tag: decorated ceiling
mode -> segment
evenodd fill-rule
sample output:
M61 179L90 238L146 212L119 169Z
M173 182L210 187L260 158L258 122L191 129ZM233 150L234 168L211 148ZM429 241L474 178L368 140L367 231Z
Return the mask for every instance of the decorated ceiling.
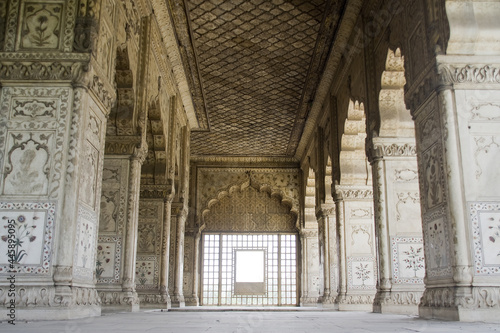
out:
M191 151L193 155L250 156L293 156L298 144L328 55L343 2L328 0L169 0L183 59L200 125L192 134Z

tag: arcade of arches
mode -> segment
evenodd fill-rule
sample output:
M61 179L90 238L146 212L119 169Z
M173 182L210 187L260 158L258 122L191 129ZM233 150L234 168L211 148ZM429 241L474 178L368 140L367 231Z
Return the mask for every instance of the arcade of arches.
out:
M100 312L211 305L292 305L405 314L459 321L495 321L500 309L500 2L491 0L8 0L0 2L0 314L4 319L15 302L17 319L64 319L98 316ZM238 272L255 271L250 280Z

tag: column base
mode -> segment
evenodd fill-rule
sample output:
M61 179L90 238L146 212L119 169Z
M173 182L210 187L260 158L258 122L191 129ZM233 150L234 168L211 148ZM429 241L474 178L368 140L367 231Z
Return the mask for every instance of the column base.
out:
M338 305L339 307L337 300L337 296L323 296L321 303L322 303L322 307L325 308L338 310Z
M423 293L423 291L417 291L413 290L411 291L380 291L376 294L374 303L373 308L373 312L377 313L392 314L414 315L418 315L419 311L418 306Z
M141 309L171 309L171 300L169 294L156 294L152 292L150 293L140 293L138 294L140 301L140 305Z
M107 290L105 291L99 291L99 295L101 299L102 308L102 312L106 313L113 312L135 312L139 311L140 307L140 303L139 298L136 292L117 291Z
M195 295L190 296L192 297L185 297L185 305L188 306L199 306L199 300L197 296Z
M172 308L184 308L185 306L185 300L183 295L174 294L171 299L171 304Z
M356 311L371 312L373 311L374 295L360 294L349 294L340 297L339 302L339 311Z
M0 285L0 318L7 320L13 319L18 320L62 320L83 318L101 316L101 309L100 300L97 292L94 288L88 287L52 286L25 286L19 285L15 287L16 293L15 306L11 305L11 300L8 296L7 289Z
M430 319L449 320L467 322L474 322L478 321L487 322L500 322L500 287L495 286L493 287L451 287L427 288L424 293L419 309L419 316L424 319Z
M303 307L317 307L319 303L319 297L301 297L300 302L300 306Z

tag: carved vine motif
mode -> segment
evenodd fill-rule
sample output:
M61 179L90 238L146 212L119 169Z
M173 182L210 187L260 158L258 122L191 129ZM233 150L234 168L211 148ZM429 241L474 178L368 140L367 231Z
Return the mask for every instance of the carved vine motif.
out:
M365 234L368 236L368 240L367 242L370 247L372 246L371 233L371 227L366 225L356 225L352 226L351 240L351 244L354 245L355 243L355 235L357 235L360 233Z
M418 172L414 170L408 169L404 169L402 170L395 170L394 173L394 177L395 181L400 182L410 182L418 179Z
M392 144L390 145L378 145L374 148L378 148L382 149L382 152L383 156L416 156L416 146L413 144L406 144L402 145L398 144Z
M408 192L406 193L397 193L398 201L396 205L396 217L398 222L401 221L401 214L402 216L400 209L401 205L405 205L409 202L416 204L420 202L419 193L417 192Z
M470 111L472 114L471 120L476 120L474 119L483 120L499 120L500 118L500 104L491 102L487 102L487 103L476 104Z
M489 65L487 65L480 67L471 65L457 66L446 64L440 64L439 67L439 71L442 76L442 80L446 83L500 83L500 69Z
M15 105L13 108L14 114L13 112L13 117L22 116L32 117L31 118L48 116L49 117L54 117L57 110L56 101L47 101L39 100L35 100L29 101L15 101Z
M21 62L17 61L11 62L6 62L2 61L0 64L0 78L8 80L24 79L29 80L67 80L76 81L80 80L87 69L86 64L79 62L63 62L59 61L45 62Z
M475 137L473 138L475 142L476 146L476 149L474 153L475 163L477 168L476 173L476 179L480 178L483 172L483 170L481 166L481 164L478 158L480 154L487 154L496 147L497 149L500 148L500 144L496 142L495 143L495 138L496 137L492 136L490 138L482 137Z

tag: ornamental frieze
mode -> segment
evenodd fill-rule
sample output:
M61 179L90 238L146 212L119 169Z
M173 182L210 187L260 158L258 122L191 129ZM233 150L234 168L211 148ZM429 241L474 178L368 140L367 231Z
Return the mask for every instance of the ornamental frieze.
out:
M440 64L438 67L438 71L441 76L441 80L443 84L461 84L465 83L480 84L500 84L500 68L496 65L481 65L477 66L473 65L462 65Z

